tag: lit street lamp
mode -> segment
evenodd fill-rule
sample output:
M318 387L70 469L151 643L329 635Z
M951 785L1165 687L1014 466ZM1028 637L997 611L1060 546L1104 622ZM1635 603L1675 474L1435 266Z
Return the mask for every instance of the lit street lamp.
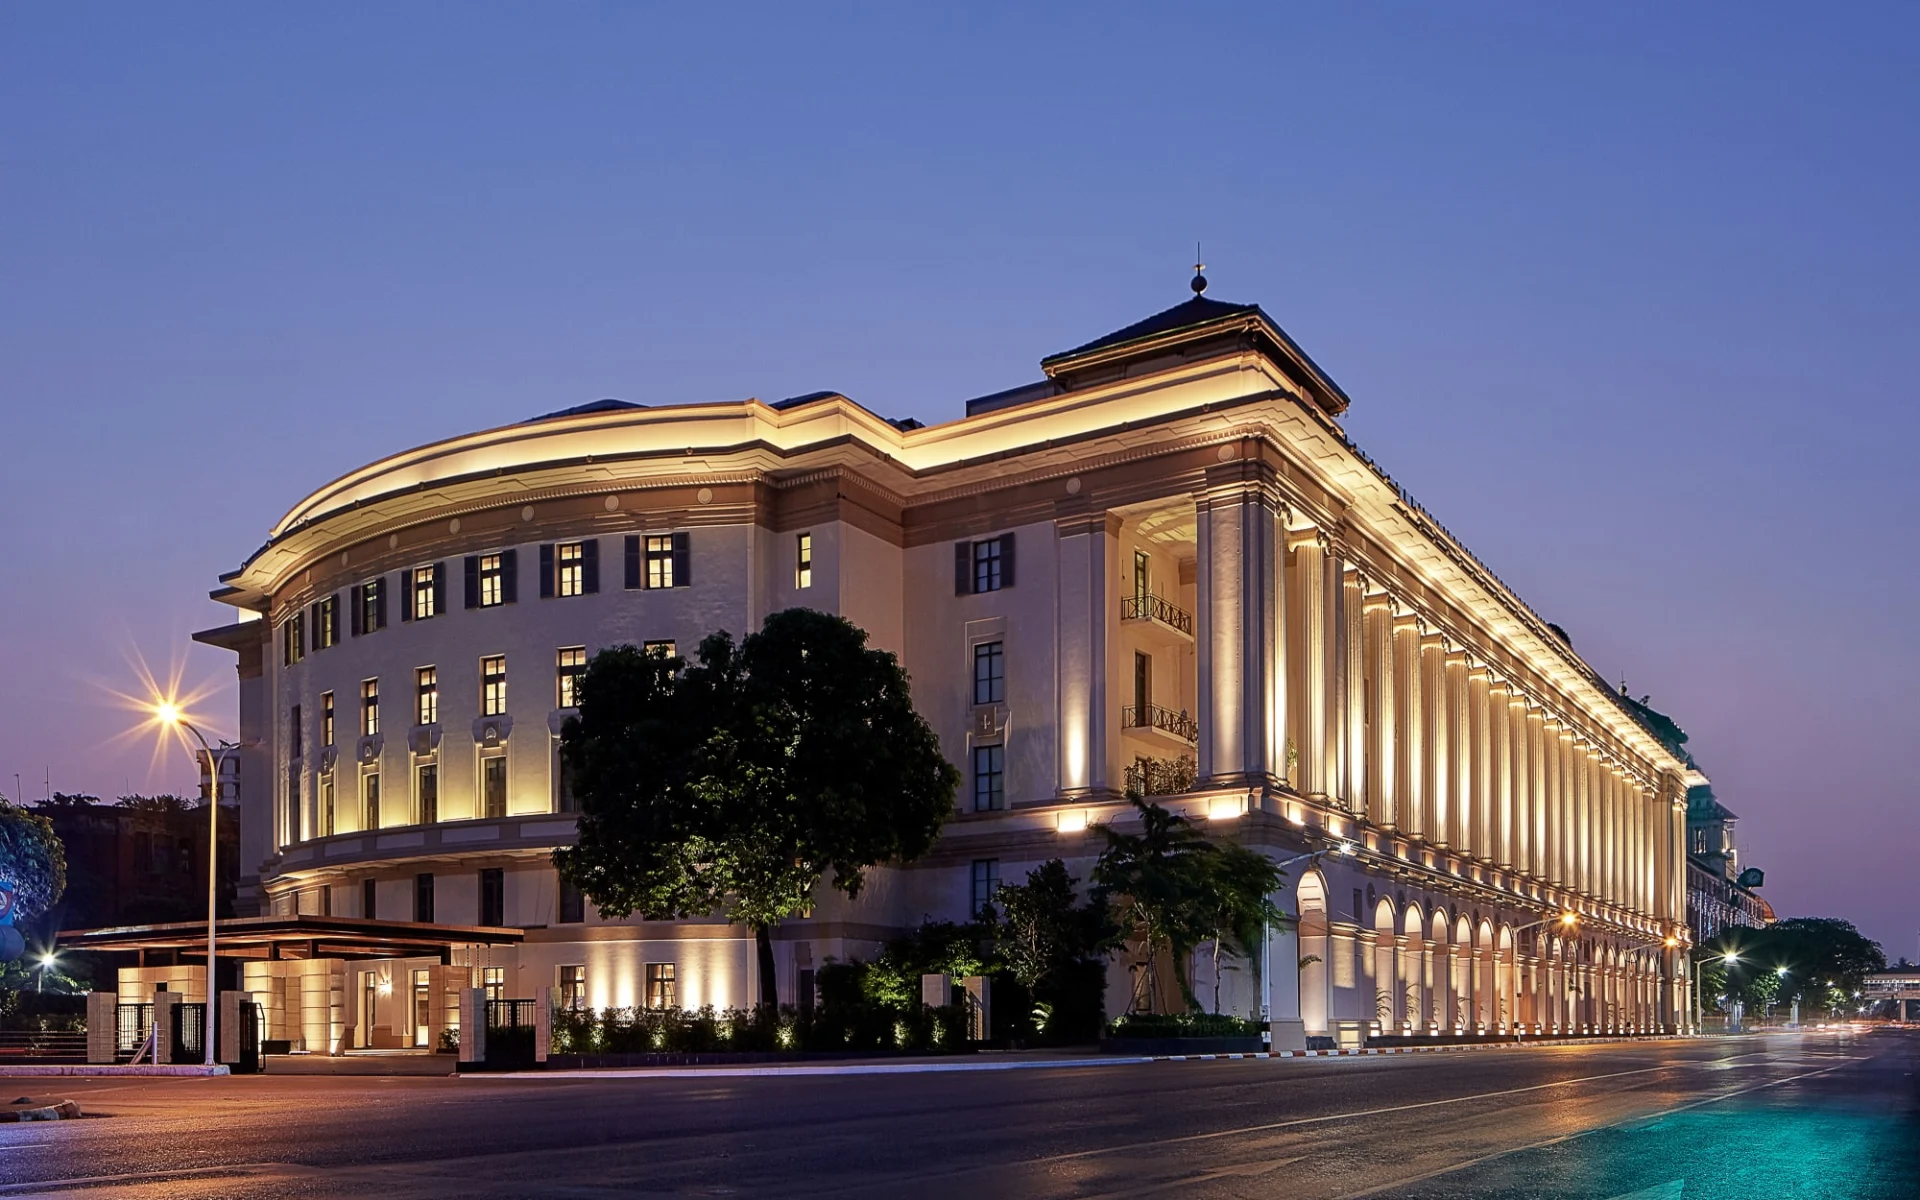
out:
M176 731L184 730L192 736L206 756L208 775L209 840L207 856L208 882L204 1052L204 1065L213 1066L215 1062L215 1018L217 1005L216 974L217 855L219 796L219 774L214 752L204 737L173 700L161 700L154 707L154 715L163 726Z
M1703 958L1694 964L1695 985L1693 998L1694 1002L1694 1035L1699 1036L1701 1022L1701 983L1702 973L1708 960ZM1720 961L1728 966L1739 961L1736 952L1726 951Z

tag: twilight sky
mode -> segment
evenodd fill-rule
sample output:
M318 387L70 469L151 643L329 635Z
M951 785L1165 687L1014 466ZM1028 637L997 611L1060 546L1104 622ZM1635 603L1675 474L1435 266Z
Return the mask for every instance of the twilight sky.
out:
M1261 302L1354 397L1348 430L1603 672L1681 721L1780 913L1847 916L1895 953L1918 957L1912 890L1920 811L1912 759L1920 710L1911 354L1920 317L1920 9L1910 5L1250 5L986 11L985 7L634 5L376 7L6 5L0 22L0 791L189 789L192 764L122 735L137 661L225 688L232 660L186 636L227 618L204 594L300 495L358 464L421 442L607 396L654 403L839 389L886 415L951 420L964 398L1037 378L1037 360L1181 300L1199 238L1218 299ZM231 734L230 693L200 706Z

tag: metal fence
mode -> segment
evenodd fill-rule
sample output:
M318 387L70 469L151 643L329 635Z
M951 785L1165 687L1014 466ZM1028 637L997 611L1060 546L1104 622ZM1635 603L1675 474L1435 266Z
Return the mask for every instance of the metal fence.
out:
M153 1004L123 1004L116 1007L116 1038L115 1047L117 1055L130 1057L138 1051L150 1032L154 1019Z
M1177 712L1155 705L1138 706L1126 704L1123 708L1123 726L1130 728L1151 728L1172 734L1191 744L1198 743L1198 722L1183 711Z
M1159 622L1191 637L1193 631L1192 617L1189 613L1156 595L1136 595L1123 598L1122 611L1122 620L1150 620Z
M173 1063L202 1063L205 1059L206 1004L181 1002L173 1007Z

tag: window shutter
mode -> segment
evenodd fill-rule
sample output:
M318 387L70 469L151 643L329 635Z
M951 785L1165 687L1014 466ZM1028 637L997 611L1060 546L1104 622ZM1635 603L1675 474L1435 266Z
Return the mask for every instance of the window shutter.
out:
M312 642L314 649L319 650L325 643L321 623L321 605L316 601L310 605L308 623L312 631Z
M442 615L449 611L447 599L447 563L440 562L431 567L432 576L433 615Z
M343 603L343 596L340 592L332 595L332 610L329 617L329 625L330 641L337 645L340 640L340 615Z
M672 540L673 583L675 587L685 587L691 585L690 564L690 535L684 531L671 534Z
M598 538L588 538L582 542L582 586L583 594L597 594L599 586Z
M478 608L480 603L479 570L479 556L466 556L464 560L464 607L468 609Z
M542 599L552 598L554 594L554 544L540 544L540 573L539 594Z
M629 535L624 538L624 587L629 590L638 589L642 586L641 563L641 540L639 536Z
M352 601L349 616L350 632L353 637L360 637L363 632L363 614L366 584L352 586L349 592Z
M385 575L369 584L374 590L375 598L375 629L384 629L388 624L387 609L387 598L385 588Z
M502 586L501 588L502 602L510 604L517 602L517 550L509 548L503 551L501 557Z
M1001 552L1001 584L1003 588L1013 587L1015 580L1015 535L1010 532L1000 536Z
M955 542L955 595L971 594L973 581L972 570L972 543L968 541Z
M403 622L410 622L413 618L413 599L415 584L415 569L408 568L401 571L402 589L402 595L400 599L400 614Z

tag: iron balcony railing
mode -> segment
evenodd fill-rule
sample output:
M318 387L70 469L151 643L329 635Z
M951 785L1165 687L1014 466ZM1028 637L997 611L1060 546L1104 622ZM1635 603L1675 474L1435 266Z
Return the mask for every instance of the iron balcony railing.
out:
M1144 797L1177 795L1193 790L1197 783L1197 763L1191 755L1175 759L1138 757L1125 770L1125 783L1128 791Z
M1193 622L1190 614L1159 596L1137 594L1123 598L1122 605L1122 620L1149 620L1158 622L1188 636L1193 636Z
M1183 711L1178 713L1155 705L1128 705L1123 708L1123 725L1129 728L1150 728L1169 733L1191 744L1198 744L1198 726L1196 721Z

